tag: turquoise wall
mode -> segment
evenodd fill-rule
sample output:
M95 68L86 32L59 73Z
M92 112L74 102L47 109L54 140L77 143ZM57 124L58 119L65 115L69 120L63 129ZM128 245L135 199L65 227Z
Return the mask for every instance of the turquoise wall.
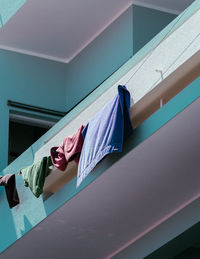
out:
M25 55L17 54L17 53L0 50L0 79L1 77L0 86L0 118L1 116L0 125L0 147L4 147L2 152L0 154L0 170L7 166L8 149L9 117L9 108L7 105L7 100L10 100L23 103L61 111L66 111L65 88L65 66L61 63L54 62Z
M0 28L4 26L9 19L20 9L27 0L0 0Z
M177 17L177 15L164 12L148 8L142 7L141 7L134 5L133 8L133 28L134 32L133 37L133 49L135 54L138 51L146 44L155 36L165 27L172 21Z

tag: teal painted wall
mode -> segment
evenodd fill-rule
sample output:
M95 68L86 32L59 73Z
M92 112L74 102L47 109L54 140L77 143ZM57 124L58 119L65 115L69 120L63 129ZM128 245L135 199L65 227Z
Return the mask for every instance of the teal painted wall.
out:
M0 28L4 26L9 19L23 6L27 0L0 0Z
M4 147L2 152L0 154L0 170L7 166L8 148L9 107L7 105L7 100L10 100L51 109L62 111L66 111L65 88L65 66L61 63L54 62L29 56L1 50L0 53L0 115L1 118L0 123L0 147Z
M155 36L165 27L178 16L174 14L171 14L148 8L142 7L141 7L134 5L133 8L133 31L134 29L133 36L133 49L135 54L138 51L146 44Z
M143 259L158 259L162 258L163 259L167 257L169 258L180 259L199 259L200 257L200 253L199 248L195 247L199 242L200 238L200 226L199 217L197 216L198 212L194 212L194 214L192 213L194 215L198 217L198 222L188 229L175 238L171 240L163 246L159 247L159 249L155 251Z

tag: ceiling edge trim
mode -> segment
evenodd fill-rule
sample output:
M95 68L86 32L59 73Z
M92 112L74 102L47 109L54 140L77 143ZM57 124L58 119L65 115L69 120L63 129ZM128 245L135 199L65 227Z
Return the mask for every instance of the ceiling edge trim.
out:
M68 60L60 58L53 56L51 56L39 53L33 51L29 51L25 50L12 47L9 47L4 45L0 45L0 49L3 50L9 51L21 54L32 56L40 58L49 60L58 62L67 63L68 63Z
M40 53L32 51L28 51L26 50L20 49L13 47L6 46L2 44L2 46L0 43L0 49L14 52L26 55L32 56L49 60L63 63L67 63L66 64L70 62L91 43L104 31L116 20L127 10L133 5L133 1L132 0L121 10L104 26L92 37L85 43L69 58L61 58Z
M159 11L173 14L178 15L182 12L179 10L175 10L168 8L163 7L152 4L146 3L141 3L140 0L134 0L133 3L135 5L148 8L154 9Z

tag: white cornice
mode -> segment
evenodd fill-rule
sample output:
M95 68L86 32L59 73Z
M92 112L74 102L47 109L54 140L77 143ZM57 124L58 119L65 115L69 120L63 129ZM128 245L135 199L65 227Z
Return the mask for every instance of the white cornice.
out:
M22 49L11 47L3 45L0 45L0 49L3 50L14 52L21 54L32 56L40 58L49 60L63 63L68 63L67 60L53 56L43 54L31 51L29 51Z

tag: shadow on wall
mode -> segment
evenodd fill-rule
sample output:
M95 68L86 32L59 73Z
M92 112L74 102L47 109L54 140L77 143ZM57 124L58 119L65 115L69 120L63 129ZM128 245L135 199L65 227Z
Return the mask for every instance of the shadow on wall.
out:
M0 27L3 27L3 22L1 14L0 15Z
M24 215L24 229L19 231L21 232L21 235L22 236L29 231L32 227L32 226L27 217Z
M34 152L33 147L31 147L18 159L17 159L5 169L2 172L4 175L8 173L14 173L16 176L16 184L19 197L21 203L15 207L10 209L8 204L6 194L4 188L0 186L0 253L2 252L12 244L26 233L33 228L34 224L31 224L31 220L36 224L46 217L46 215L44 212L42 199L36 199L32 193L29 188L24 187L23 177L17 175L17 172L22 168L32 164L34 161ZM35 211L39 212L34 215L33 211Z
M0 223L0 251L1 251L7 247L15 241L16 241L17 236L16 234L15 225L13 221L13 218L11 210L9 207L6 196L5 189L2 185L0 188L0 214L1 218Z

